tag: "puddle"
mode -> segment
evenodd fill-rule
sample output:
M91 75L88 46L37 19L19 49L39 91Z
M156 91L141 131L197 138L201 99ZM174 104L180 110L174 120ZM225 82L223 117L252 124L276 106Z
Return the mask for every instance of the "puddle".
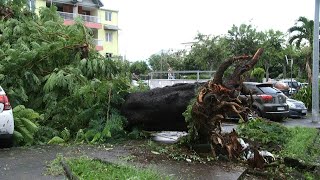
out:
M187 135L188 133L184 131L162 131L160 132L156 132L151 134L153 140L157 142L167 143L171 143L170 144L178 142L179 138L180 138ZM226 133L230 133L233 129L236 129L237 125L235 124L227 123L223 123L222 126L222 132Z
M170 143L174 143L178 142L179 138L180 138L187 135L187 132L175 131L163 131L161 132L153 133L151 134L152 138L152 140L157 141L155 142Z

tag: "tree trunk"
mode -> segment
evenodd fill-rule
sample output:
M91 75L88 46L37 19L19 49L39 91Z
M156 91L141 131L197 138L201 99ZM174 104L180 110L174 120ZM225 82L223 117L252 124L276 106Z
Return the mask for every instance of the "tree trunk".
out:
M130 129L134 126L139 126L145 130L187 130L187 125L184 118L182 114L187 108L192 98L195 98L196 94L196 90L201 84L196 83L194 84L179 84L162 88L158 88L145 92L141 92L129 94L126 98L124 103L121 109L121 113L127 118L128 122L127 128Z

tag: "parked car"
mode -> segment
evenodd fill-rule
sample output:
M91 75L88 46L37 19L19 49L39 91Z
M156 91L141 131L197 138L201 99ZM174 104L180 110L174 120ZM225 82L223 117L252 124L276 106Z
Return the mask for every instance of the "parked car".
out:
M273 82L273 87L279 90L285 94L286 96L290 96L290 94L289 85L286 83L279 81L275 81L277 82Z
M299 83L298 81L300 88L302 88L306 87L310 84L306 83Z
M8 98L6 95L5 91L3 90L1 86L0 87L0 146L5 147L11 147L13 143L13 137L14 125L14 121L12 109Z
M280 91L278 89L274 88L273 89L273 84L269 83L243 82L244 88L243 92L246 92L242 95L249 97L251 92L252 96L254 100L252 104L252 109L257 116L260 116L275 121L280 121L288 117L289 113L289 108L287 103L286 102L287 97Z
M287 84L288 84L289 88L289 95L292 95L296 93L300 88L300 86L298 82L294 79L283 79L279 81Z
M295 118L295 117L299 118L300 117L306 116L307 112L307 109L305 105L302 101L295 100L290 98L287 98L287 103L289 107L289 117Z

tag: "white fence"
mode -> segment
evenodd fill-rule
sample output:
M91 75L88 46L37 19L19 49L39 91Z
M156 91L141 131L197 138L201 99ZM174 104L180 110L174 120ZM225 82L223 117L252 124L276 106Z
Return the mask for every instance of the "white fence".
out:
M171 86L175 84L182 83L189 83L202 82L206 82L212 78L215 72L215 71L165 71L155 71L157 72L153 72L149 73L149 80L145 80L148 84L151 89L160 87Z

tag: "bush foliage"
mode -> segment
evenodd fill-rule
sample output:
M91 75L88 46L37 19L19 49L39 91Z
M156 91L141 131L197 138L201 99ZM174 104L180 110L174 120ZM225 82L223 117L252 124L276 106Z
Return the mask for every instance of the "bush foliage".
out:
M278 123L273 122L264 120L262 119L256 119L245 123L243 123L239 125L237 130L241 136L249 139L254 141L262 143L262 145L268 146L277 145L281 147L285 144L290 136L291 135L289 130L284 126Z
M308 87L301 88L294 96L294 98L303 102L304 102L304 103L308 109L309 110L311 110L312 106L312 87L310 86L306 86Z
M129 85L129 67L125 62L104 58L96 51L92 34L92 30L86 27L81 19L76 19L74 25L67 26L63 25L63 19L58 15L56 6L40 9L39 16L32 14L24 14L5 20L0 21L0 59L0 79L1 85L6 91L13 106L25 105L27 113L23 116L14 110L15 119L19 132L18 136L23 135L24 143L32 144L35 136L40 142L47 141L56 136L63 136L59 133L67 129L72 137L76 137L77 132L81 129L86 133L95 131L94 137L106 137L113 132L112 126L122 126L125 120L119 115L118 108L124 100L123 97L128 93ZM37 111L44 116L37 121L38 133L35 129L28 129L30 133L20 133L25 131L21 125L30 120L29 116L33 116ZM116 130L123 130L122 127ZM62 137L66 141L66 136ZM118 118L122 120L113 120Z

